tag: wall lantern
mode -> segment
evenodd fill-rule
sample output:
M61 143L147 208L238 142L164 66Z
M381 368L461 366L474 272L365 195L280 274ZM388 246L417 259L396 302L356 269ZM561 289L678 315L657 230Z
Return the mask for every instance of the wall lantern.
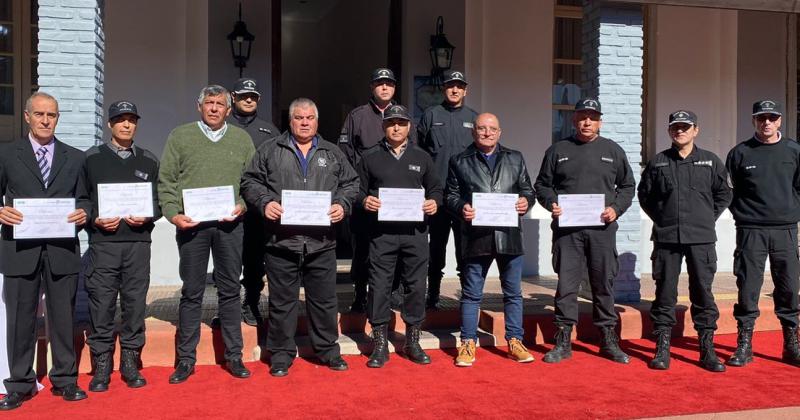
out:
M252 43L256 37L248 31L245 23L242 19L242 9L241 2L239 2L239 16L238 20L235 24L233 31L227 35L227 39L229 40L235 67L239 68L239 76L242 77L243 71L250 57Z
M443 31L443 16L438 16L436 23L436 34L430 36L430 55L432 67L432 76L438 83L444 71L450 69L452 64L453 52L455 48L447 39Z

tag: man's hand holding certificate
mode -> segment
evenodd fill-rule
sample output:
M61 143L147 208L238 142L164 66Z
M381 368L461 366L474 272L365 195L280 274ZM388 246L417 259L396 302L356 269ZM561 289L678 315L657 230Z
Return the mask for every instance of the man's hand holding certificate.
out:
M553 215L558 218L558 227L602 226L606 223L613 222L616 218L616 214L613 209L605 207L605 194L560 194L558 197L558 204L554 205Z

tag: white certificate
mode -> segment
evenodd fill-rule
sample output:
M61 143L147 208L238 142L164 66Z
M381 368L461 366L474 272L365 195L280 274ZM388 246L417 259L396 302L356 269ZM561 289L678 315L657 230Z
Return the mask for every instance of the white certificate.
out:
M127 216L140 217L153 217L152 187L152 183L146 182L141 183L117 183L97 184L99 218L129 217Z
M424 216L422 207L425 200L424 189L394 188L379 188L379 197L381 205L378 211L378 221L424 221Z
M234 188L230 185L224 186L189 189L182 190L183 200L184 214L192 219L193 222L214 221L232 217L232 214L235 209Z
M605 208L605 194L560 194L558 197L558 205L562 208L562 213L558 220L559 227L599 226L605 225L601 219L601 215Z
M76 234L75 224L68 222L68 215L75 210L75 198L54 198L52 199L13 199L13 207L23 214L23 222L18 225L14 225L13 232L14 239L74 238Z
M475 217L472 221L473 226L519 227L519 215L516 209L516 203L519 196L516 194L494 193L472 193L472 206L475 211Z
M281 224L288 225L327 226L331 224L329 214L331 203L331 191L326 191L282 190L281 206L283 207L283 213L281 216Z

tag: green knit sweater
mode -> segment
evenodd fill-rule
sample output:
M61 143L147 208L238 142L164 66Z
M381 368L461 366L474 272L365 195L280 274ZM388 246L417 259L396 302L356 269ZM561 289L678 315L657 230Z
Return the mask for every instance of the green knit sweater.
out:
M255 153L255 149L249 135L243 130L229 123L225 135L217 142L210 141L200 129L196 121L175 128L167 138L159 172L158 197L164 218L171 221L174 216L183 213L182 189L199 188L232 185L238 204L246 205L239 192L241 175Z

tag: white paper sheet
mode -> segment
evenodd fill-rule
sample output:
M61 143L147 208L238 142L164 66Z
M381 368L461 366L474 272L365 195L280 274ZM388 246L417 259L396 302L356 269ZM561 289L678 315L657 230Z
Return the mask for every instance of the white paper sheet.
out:
M36 199L13 199L13 207L24 215L22 223L13 227L13 238L18 239L74 238L76 234L75 224L67 221L69 214L75 211L75 198L38 198Z
M381 205L378 211L378 221L424 221L424 214L422 209L425 198L425 193L424 189L395 188L379 188L379 197Z
M331 191L326 191L283 190L282 193L281 205L284 211L281 217L281 224L286 225L327 226L331 224L329 214L331 203Z
M519 215L516 210L516 203L519 197L517 194L495 193L472 193L472 206L475 211L475 217L472 222L473 226L519 227Z
M233 186L222 186L202 188L188 189L183 189L183 200L184 214L192 219L193 222L214 221L232 217L232 214L235 209L234 191Z
M129 217L127 216L142 217L153 217L152 183L146 182L142 183L118 183L98 184L97 189L98 197L99 218Z
M601 215L605 208L605 198L604 194L560 194L558 197L558 204L562 210L562 214L558 220L559 227L601 226L605 224L601 219Z

